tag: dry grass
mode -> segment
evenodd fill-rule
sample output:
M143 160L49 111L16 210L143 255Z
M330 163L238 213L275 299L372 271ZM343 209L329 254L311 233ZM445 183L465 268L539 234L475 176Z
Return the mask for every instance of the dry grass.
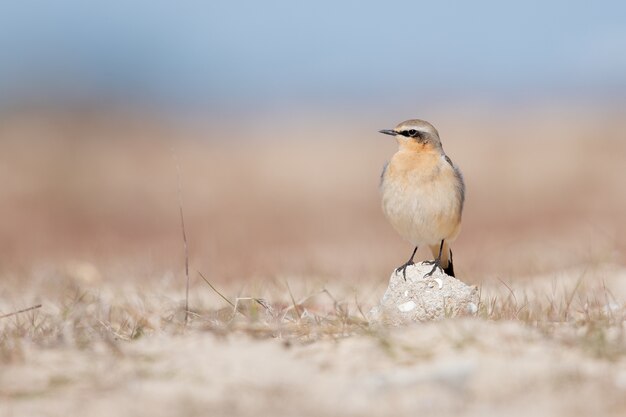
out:
M544 111L489 124L493 117L434 116L448 152L464 170L470 191L462 235L454 247L460 277L480 287L481 301L477 317L424 324L406 329L386 329L369 324L366 313L382 297L389 271L406 257L409 248L397 238L380 213L376 187L378 171L394 147L376 136L354 138L354 124L326 120L324 130L303 132L299 141L255 136L263 127L233 134L219 124L196 130L90 120L11 119L0 128L0 233L0 415L323 415L622 415L626 410L626 342L625 329L626 271L623 267L626 198L621 191L626 157L623 118L604 114L584 118ZM191 276L188 316L185 320L185 279L175 167L169 150L174 142L180 162ZM5 316L40 303L41 308ZM530 119L536 135L527 136Z
M359 302L360 290L337 285L311 290L308 281L289 288L285 282L260 282L239 289L237 297L224 290L223 298L202 281L193 285L189 321L185 325L184 286L161 280L148 289L84 283L79 277L66 277L63 285L46 293L43 308L4 318L0 324L0 395L6 415L133 414L167 415L168 408L184 415L254 415L272 413L283 415L334 415L339 408L346 415L409 415L416 411L445 415L498 415L504 412L521 413L530 399L534 415L584 415L590 413L619 416L626 408L623 392L626 388L625 270L612 267L585 272L571 271L552 281L524 282L519 285L490 283L481 287L481 304L476 318L447 320L406 329L381 328L367 322L366 314L376 301L375 296ZM27 299L31 297L21 293L2 301ZM220 388L221 395L206 393L216 388L216 378Z
M368 324L367 311L377 303L375 296L363 301L358 300L358 290L338 287L332 290L322 287L297 299L286 282L260 283L253 289L240 289L240 296L228 296L197 281L193 290L189 324L185 325L184 295L162 281L154 288L139 291L131 286L122 287L85 284L79 277L67 277L60 289L47 292L43 310L30 309L2 318L2 358L10 363L12 347L22 339L43 347L53 344L66 344L80 348L88 347L93 343L117 341L128 342L148 334L164 332L174 334L195 330L206 331L221 335L236 332L267 338L276 338L295 343L305 343L354 335L369 335L387 330ZM514 289L508 283L482 285L480 289L481 296L477 319L488 321L514 321L539 330L547 337L573 336L563 342L591 349L590 353L608 359L619 359L626 351L623 329L626 286L622 281L626 274L625 270L606 267L583 273L575 271L564 274L548 286L546 282L525 283ZM607 287L607 280L621 292L617 296ZM18 294L3 300L25 298ZM301 283L300 292L305 291L307 282ZM589 344L594 340L607 346Z

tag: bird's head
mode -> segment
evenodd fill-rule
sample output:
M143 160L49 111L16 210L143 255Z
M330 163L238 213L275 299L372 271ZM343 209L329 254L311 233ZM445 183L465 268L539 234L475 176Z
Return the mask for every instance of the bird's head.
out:
M418 152L423 152L435 150L441 150L442 148L438 132L431 124L425 121L417 119L410 119L399 124L393 129L380 130L379 132L385 134L395 136L401 150L406 150Z

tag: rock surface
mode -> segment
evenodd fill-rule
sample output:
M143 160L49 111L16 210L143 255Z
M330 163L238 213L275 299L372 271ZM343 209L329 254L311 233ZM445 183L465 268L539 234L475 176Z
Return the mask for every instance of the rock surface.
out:
M401 273L392 272L389 285L380 303L369 312L369 318L371 322L394 326L466 315L472 315L477 312L479 299L477 287L469 286L438 269L429 277L423 277L432 269L432 265L421 263L407 267L406 272L406 282Z

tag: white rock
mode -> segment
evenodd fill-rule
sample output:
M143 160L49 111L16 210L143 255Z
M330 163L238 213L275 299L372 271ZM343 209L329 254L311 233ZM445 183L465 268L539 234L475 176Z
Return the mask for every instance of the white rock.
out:
M610 302L606 304L605 305L603 309L605 313L609 315L618 311L621 309L621 306L618 304L614 302Z
M408 301L408 302L398 305L398 310L402 312L407 312L412 310L417 306L414 301Z
M371 322L395 326L417 322L442 319L448 317L477 314L478 308L478 289L474 286L469 286L437 269L430 277L423 277L432 269L432 265L422 263L409 266L406 270L406 281L401 274L394 271L390 279L389 285L379 305L370 311L369 318Z
M477 313L478 311L478 305L473 302L469 302L468 304L467 302L466 311L467 313L472 315Z

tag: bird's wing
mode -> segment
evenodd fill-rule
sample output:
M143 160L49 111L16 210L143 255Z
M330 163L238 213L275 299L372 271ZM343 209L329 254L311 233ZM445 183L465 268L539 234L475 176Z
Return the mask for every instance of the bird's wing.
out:
M383 180L384 182L384 177L387 170L387 168L389 164L387 161L383 167L380 177L379 187L382 186Z
M457 180L457 195L459 199L460 203L461 210L462 212L465 199L465 188L464 179L462 174L459 168L455 166L450 158L445 154L445 159L450 165L453 169Z

